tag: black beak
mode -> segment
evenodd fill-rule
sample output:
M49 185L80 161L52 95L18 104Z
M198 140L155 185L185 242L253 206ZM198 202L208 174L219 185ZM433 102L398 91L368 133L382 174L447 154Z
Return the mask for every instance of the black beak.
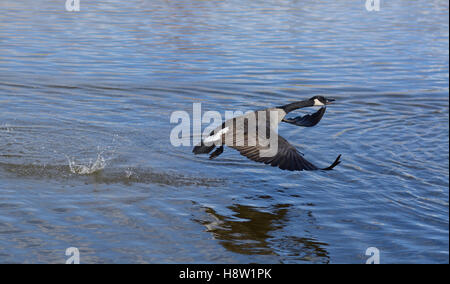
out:
M336 100L332 98L327 98L326 101L326 105L331 104Z

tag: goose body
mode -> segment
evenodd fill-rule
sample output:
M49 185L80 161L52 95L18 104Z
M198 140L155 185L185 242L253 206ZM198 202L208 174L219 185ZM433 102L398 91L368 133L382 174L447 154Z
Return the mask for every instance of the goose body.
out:
M268 164L275 167L276 166L283 170L297 171L308 170L330 170L340 163L340 154L336 159L333 164L326 168L319 168L306 160L300 152L286 140L277 133L278 125L283 122L305 127L311 127L317 124L322 118L326 109L325 105L329 104L335 100L325 98L320 96L316 96L304 101L301 101L281 106L248 113L226 121L220 126L215 129L196 146L193 149L194 154L210 154L210 159L216 158L223 153L225 145L238 151L244 156L253 161ZM285 118L288 113L300 108L309 107L311 106L324 106L314 113L289 119Z

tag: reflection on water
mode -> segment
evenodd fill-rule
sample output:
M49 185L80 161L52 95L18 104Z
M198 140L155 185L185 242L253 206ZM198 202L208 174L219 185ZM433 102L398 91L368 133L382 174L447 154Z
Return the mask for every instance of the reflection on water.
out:
M365 263L367 247L378 247L382 263L403 262L448 263L449 166L448 1L383 1L380 12L367 12L363 1L285 1L265 0L257 1L137 0L81 1L81 12L66 13L63 1L35 0L18 1L1 0L0 8L0 262L45 262L64 263L66 247L79 247L82 262L145 263L343 263ZM340 153L343 161L334 171L292 173L252 162L230 149L214 160L192 154L192 147L173 147L170 143L170 113L181 110L191 113L193 103L201 103L204 111L244 111L279 105L313 96L320 95L336 98L319 124L311 129L280 125L279 132L313 163L324 167Z
M207 228L217 239L222 240L222 244L228 249L234 252L249 254L271 254L274 252L268 247L267 240L271 231L276 230L285 216L287 209L281 205L275 209L273 213L265 212L261 212L252 207L240 205L236 205L228 208L235 213L230 218L216 214L210 207L205 211L214 218L214 222L204 224Z
M274 255L281 254L286 262L310 261L315 262L328 263L329 257L326 248L327 244L319 242L312 238L290 236L279 239L278 240L272 232L283 229L283 224L288 221L287 214L291 204L278 204L269 210L263 211L263 209L238 204L228 207L233 212L232 216L224 216L217 214L212 208L205 208L205 211L213 220L199 220L216 239L228 250L236 253L249 255L260 254ZM315 222L308 211L307 217L311 219L306 222Z

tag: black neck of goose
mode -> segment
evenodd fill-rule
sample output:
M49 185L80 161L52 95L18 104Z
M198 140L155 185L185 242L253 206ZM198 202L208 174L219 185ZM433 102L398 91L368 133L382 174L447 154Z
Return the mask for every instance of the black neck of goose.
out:
M306 100L304 101L295 102L293 103L289 104L279 107L282 109L287 113L288 113L297 109L303 108L305 107L309 107L314 105L314 102L310 100Z

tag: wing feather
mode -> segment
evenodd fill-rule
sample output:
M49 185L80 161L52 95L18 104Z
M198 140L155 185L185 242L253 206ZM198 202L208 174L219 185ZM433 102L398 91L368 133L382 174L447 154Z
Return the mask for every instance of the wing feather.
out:
M294 118L286 118L281 121L285 122L299 126L307 127L311 127L314 126L319 123L319 122L322 118L326 110L326 107L322 107L316 112L312 114L308 114L303 116L299 116Z
M318 170L318 168L303 158L301 154L297 151L295 147L290 144L282 137L278 135L278 151L274 156L270 157L264 157L260 155L261 150L266 150L269 148L267 146L265 147L258 144L258 142L256 146L242 146L228 145L228 146L237 150L244 156L251 160L268 164L275 167L276 166L284 170L296 171L309 170Z

